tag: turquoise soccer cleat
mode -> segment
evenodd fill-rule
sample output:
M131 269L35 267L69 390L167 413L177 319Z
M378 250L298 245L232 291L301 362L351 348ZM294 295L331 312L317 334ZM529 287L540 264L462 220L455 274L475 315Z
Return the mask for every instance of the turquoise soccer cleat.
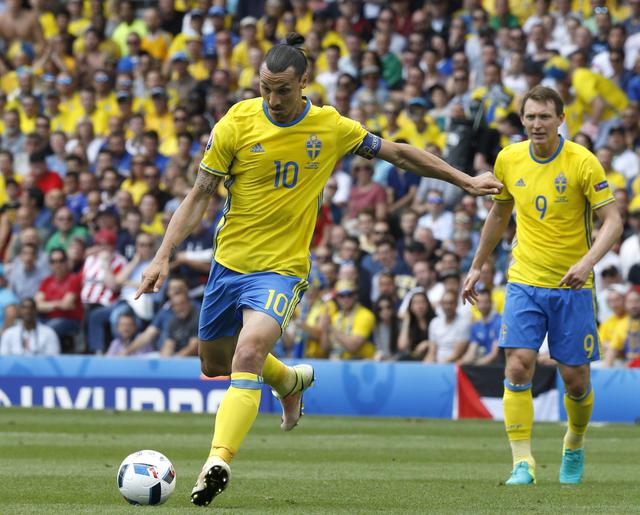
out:
M519 485L536 484L535 471L533 467L526 461L520 461L515 465L513 469L510 477L505 484L511 486L515 485Z
M576 450L564 449L563 454L562 461L560 469L559 478L560 483L565 484L577 484L581 482L584 470L584 450L581 448Z

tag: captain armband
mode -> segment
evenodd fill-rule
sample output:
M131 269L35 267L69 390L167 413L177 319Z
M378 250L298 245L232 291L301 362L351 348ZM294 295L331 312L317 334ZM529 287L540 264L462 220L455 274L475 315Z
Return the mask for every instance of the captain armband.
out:
M354 153L369 160L375 158L380 150L381 146L382 140L381 138L371 133L367 133L363 139L362 143L357 149Z

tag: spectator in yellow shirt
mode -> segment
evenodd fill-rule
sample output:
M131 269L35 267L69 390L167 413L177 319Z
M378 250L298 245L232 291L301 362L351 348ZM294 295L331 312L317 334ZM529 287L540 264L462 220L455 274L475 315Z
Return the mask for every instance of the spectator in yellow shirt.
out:
M126 40L129 33L136 32L140 37L144 37L148 31L145 22L141 19L136 19L135 14L135 6L131 0L120 0L117 5L117 16L120 21L112 33L111 38L118 46L122 55L128 55L128 50Z
M118 108L116 94L113 90L110 77L105 70L98 70L93 77L93 86L96 92L96 106L98 110L104 112L108 117L118 113Z
M609 367L636 359L640 357L640 293L633 288L626 294L625 301L625 307L628 314L627 322L618 324L616 330L612 336L609 347L605 356L605 365Z
M626 189L627 185L625 176L621 173L613 169L612 165L613 159L613 150L607 145L601 147L596 151L596 155L600 163L603 167L605 171L607 180L612 191L619 189Z
M209 78L209 72L203 61L203 49L202 38L197 35L187 37L185 52L190 63L188 67L189 74L196 80L205 80Z
M248 16L240 20L239 28L241 40L233 49L231 56L231 63L234 73L240 74L243 69L250 67L249 54L249 49L253 47L261 48L265 55L272 45L265 41L259 41L257 38L256 18Z
M196 79L190 75L188 67L189 65L189 60L185 52L178 52L171 56L170 65L170 80L166 86L173 89L177 92L179 103L185 103L189 94L197 84Z
M19 104L20 106L20 126L21 130L25 135L35 131L36 119L39 109L38 100L34 95L29 93L22 96Z
M250 66L243 69L240 74L238 80L238 87L243 89L246 88L252 88L254 85L254 79L259 75L259 71L264 54L261 48L255 47L250 48L248 53Z
M598 328L598 334L602 348L602 352L605 357L607 356L616 334L625 330L629 323L629 317L626 310L625 303L625 295L627 288L623 285L618 284L607 287L607 303L613 314L602 322Z
M339 309L329 317L325 317L324 327L326 327L322 335L322 347L331 359L372 359L375 353L375 347L371 340L375 325L375 315L368 309L358 303L357 296L357 286L352 281L341 280L336 283L336 299Z
M148 113L145 118L146 123L145 126L146 130L151 130L156 131L160 138L161 143L168 139L172 139L175 135L173 123L173 117L168 107L168 98L166 90L162 87L157 86L151 90L151 98L153 106L153 111Z
M94 87L88 86L80 90L80 109L69 112L71 126L76 126L80 120L85 118L90 120L92 124L95 136L103 136L107 134L108 119L107 114L97 108L96 99L96 93Z
M168 51L172 40L171 35L161 29L161 25L162 21L157 7L149 7L144 12L144 21L148 32L142 37L141 48L147 52L157 60L164 61L168 55Z
M162 214L159 212L158 201L152 193L148 192L142 196L139 207L141 215L141 230L146 233L156 236L163 236L165 229L162 220Z
M135 155L131 160L131 173L129 178L125 179L121 185L121 189L129 193L135 205L139 204L144 194L148 192L149 188L148 184L144 179L144 171L147 161L144 155Z
M81 37L90 25L90 20L84 16L83 11L84 7L83 0L68 0L66 7L70 15L69 32L75 37Z

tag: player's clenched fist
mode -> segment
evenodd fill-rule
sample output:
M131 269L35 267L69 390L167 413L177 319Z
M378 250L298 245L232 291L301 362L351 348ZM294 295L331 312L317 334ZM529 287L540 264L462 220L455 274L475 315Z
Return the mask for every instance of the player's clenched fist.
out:
M135 299L137 299L144 293L157 293L161 287L169 273L169 261L165 259L160 260L154 259L151 263L145 270L142 275L142 281L135 294Z

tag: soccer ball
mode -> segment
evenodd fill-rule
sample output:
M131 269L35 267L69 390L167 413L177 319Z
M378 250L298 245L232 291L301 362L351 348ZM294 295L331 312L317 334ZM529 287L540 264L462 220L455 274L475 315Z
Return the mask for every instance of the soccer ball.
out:
M176 483L176 474L173 466L169 459L159 452L151 450L142 450L129 455L125 458L119 468L117 476L118 487L125 500L131 504L142 505L154 505L164 503L174 491Z

